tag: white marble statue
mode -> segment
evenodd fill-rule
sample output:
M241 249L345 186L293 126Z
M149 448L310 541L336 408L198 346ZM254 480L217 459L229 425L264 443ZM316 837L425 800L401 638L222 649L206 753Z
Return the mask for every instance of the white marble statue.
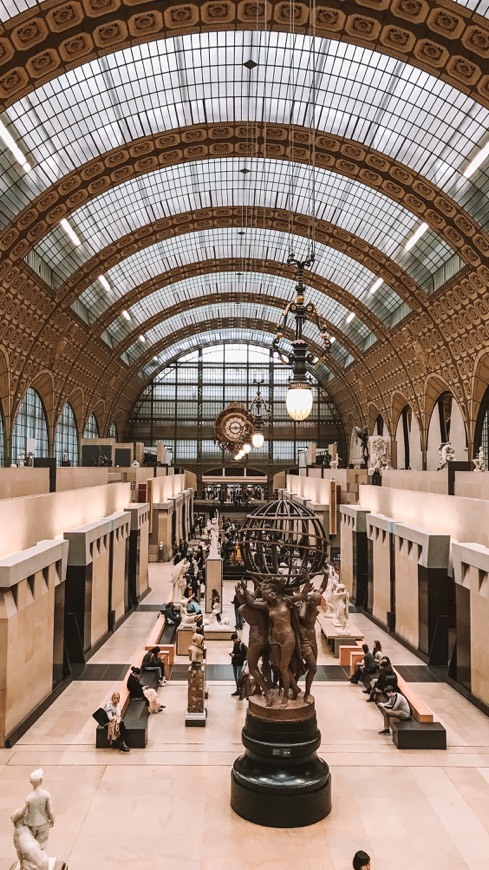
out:
M486 471L484 454L482 446L481 446L478 453L477 457L471 460L474 466L473 472L484 472Z
M444 444L440 444L439 450L440 462L437 470L441 470L445 468L448 462L455 460L455 452L452 446L450 440Z
M29 777L33 790L26 798L24 804L15 811L11 818L14 825L14 833L13 838L19 862L15 866L15 870L48 870L50 863L44 848L47 843L50 829L54 824L54 816L51 808L49 792L42 788L43 774L42 769L36 769Z
M349 628L349 594L344 584L339 583L333 593L333 601L335 613L333 620L333 624L337 627L340 633L348 634Z
M337 454L331 461L330 463L330 467L331 469L335 469L339 468L339 465L341 461L341 457Z
M182 628L186 628L195 626L198 621L202 618L202 613L187 613L187 607L188 603L194 598L192 596L188 598L182 597L180 603L180 611L181 621L179 627Z
M173 588L173 592L172 597L175 602L182 598L186 585L185 576L190 566L189 560L183 559L174 566L171 580Z
M335 614L333 603L333 598L334 592L338 585L340 579L338 574L334 569L333 565L329 565L328 572L328 580L326 589L324 595L324 599L326 606L326 611L325 616L332 619Z
M369 470L371 474L375 470L382 471L389 468L389 444L388 440L381 436L376 435L369 438L370 465Z

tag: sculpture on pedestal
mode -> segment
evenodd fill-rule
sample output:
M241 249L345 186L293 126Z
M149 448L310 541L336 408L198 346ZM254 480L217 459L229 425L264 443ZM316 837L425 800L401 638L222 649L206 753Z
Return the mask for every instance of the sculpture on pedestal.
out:
M452 446L450 440L444 444L440 444L439 449L439 454L440 458L439 465L437 470L442 470L446 467L448 462L455 460L455 451Z
M198 669L201 667L205 654L205 639L203 635L194 632L188 653L192 669Z
M328 568L328 574L326 590L325 589L324 598L327 608L325 616L331 619L334 615L333 596L334 592L340 581L339 576L331 563Z
M327 548L324 530L314 512L294 502L281 500L262 506L247 518L241 530L240 543L247 574L256 587L252 593L243 582L236 587L236 595L242 602L239 608L249 623L248 664L257 689L250 697L245 726L242 733L245 753L234 762L232 777L232 807L239 815L255 823L277 827L304 826L325 817L332 807L329 767L316 754L320 739L311 687L317 670L317 647L315 625L318 609L328 578L324 572ZM322 574L321 588L315 588L309 578ZM297 681L306 674L306 692L302 693Z
M336 455L330 462L330 468L332 469L336 469L340 467L341 458L337 453Z
M474 472L483 472L487 469L485 467L485 462L483 449L481 445L476 458L472 459L472 462L474 466Z
M14 825L14 833L13 838L18 858L18 864L14 866L16 870L49 870L49 859L45 851L50 829L54 824L54 816L51 808L49 792L42 788L43 774L42 769L36 769L29 777L33 790L26 798L24 804L15 811L11 818Z
M333 595L333 602L335 613L333 620L333 623L342 633L347 634L349 630L348 621L349 623L349 594L344 584L339 583L335 589Z
M361 467L368 468L369 453L368 446L368 427L366 426L361 428L356 426L355 425L354 430L358 440L360 442L362 454L362 463Z
M173 568L171 581L173 588L173 592L172 597L175 602L182 598L186 584L185 576L190 566L189 560L183 559Z
M369 472L372 473L377 470L380 474L385 470L389 468L389 441L382 436L373 436L369 439L370 453L370 463Z

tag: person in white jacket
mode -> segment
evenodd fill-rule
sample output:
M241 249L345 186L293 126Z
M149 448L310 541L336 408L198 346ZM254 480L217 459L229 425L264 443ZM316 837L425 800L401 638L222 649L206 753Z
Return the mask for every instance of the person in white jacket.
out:
M395 690L392 686L387 685L383 691L388 698L387 702L378 704L382 709L384 720L384 729L378 733L381 735L388 735L390 732L389 726L392 719L406 720L411 718L411 712L409 704L407 700L400 692Z

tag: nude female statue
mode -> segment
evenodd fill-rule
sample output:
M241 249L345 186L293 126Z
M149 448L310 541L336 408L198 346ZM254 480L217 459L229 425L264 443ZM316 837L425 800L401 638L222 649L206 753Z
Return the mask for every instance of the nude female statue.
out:
M301 655L306 667L306 682L304 699L305 703L311 703L313 699L311 693L312 684L317 671L317 664L318 652L316 630L316 620L318 615L323 593L327 583L329 575L325 572L321 586L319 590L314 588L306 592L306 597L299 603L299 627L300 649Z
M235 588L236 594L241 603L238 610L244 617L249 626L249 634L247 659L250 674L267 699L267 706L271 706L273 696L271 671L269 659L268 619L265 612L255 605L255 599L246 586L246 581L241 584L237 584ZM262 658L262 672L257 665Z
M281 703L281 707L287 707L289 698L289 690L291 690L295 701L300 691L290 666L296 647L296 635L292 626L291 615L291 607L293 603L303 597L304 592L291 596L280 595L273 587L264 584L261 589L261 598L255 598L254 606L263 611L268 612L269 624L270 664L279 671L283 690L283 695Z

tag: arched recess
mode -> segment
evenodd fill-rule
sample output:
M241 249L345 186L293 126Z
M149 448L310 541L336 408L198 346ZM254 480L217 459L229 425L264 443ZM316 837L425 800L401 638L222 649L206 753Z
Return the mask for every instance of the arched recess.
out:
M389 426L386 420L386 415L380 411L378 407L375 404L371 403L369 404L368 423L369 435L377 435L389 438L390 434Z
M79 461L79 447L78 428L76 418L72 407L69 403L65 403L58 418L55 431L54 442L54 454L58 465L62 465L63 462L68 461L74 466L78 465Z
M26 391L17 409L12 430L11 460L16 463L22 453L33 452L36 457L49 457L49 435L47 414L40 395L36 389L29 387Z
M428 427L426 442L426 467L428 471L437 469L440 461L439 448L441 444L450 441L455 452L455 459L464 461L467 457L467 442L466 429L462 411L457 401L449 391L444 391L437 399L433 407Z
M423 464L422 460L421 433L418 420L410 405L406 404L401 410L397 423L395 439L396 443L397 463L397 469L403 469L422 470Z
M476 456L482 446L486 466L486 470L489 466L489 386L487 386L479 406L479 411L475 426L473 449L473 456Z
M469 457L475 456L481 444L482 430L486 404L489 381L489 352L485 349L479 353L475 361L471 392L472 398L470 405L471 410L469 424L469 446L473 447L472 452Z
M0 466L4 467L6 463L6 453L7 455L5 436L5 429L3 411L2 404L0 401Z
M87 417L83 433L83 438L86 439L99 438L99 428L98 424L97 419L94 413L90 413Z
M117 427L115 421L112 421L108 429L108 437L110 438L114 438L117 442L118 440L118 432Z

